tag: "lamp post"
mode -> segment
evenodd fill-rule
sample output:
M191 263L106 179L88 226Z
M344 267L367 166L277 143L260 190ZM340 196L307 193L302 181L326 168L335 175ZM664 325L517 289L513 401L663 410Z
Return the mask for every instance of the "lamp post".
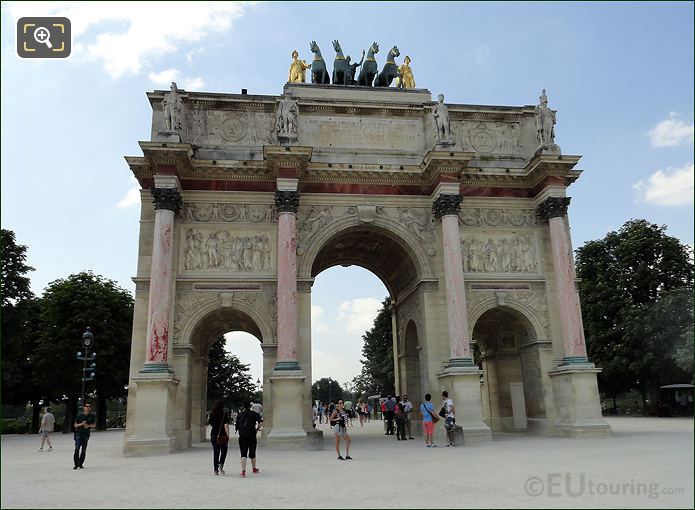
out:
M333 379L329 377L328 380L328 391L329 397L328 401L329 405L332 403L331 392L332 380Z
M90 356L90 351L93 347L94 337L89 327L87 327L85 333L83 333L81 341L84 352L77 352L76 359L84 361L83 365L81 381L82 382L81 401L81 405L84 406L85 400L85 385L87 381L93 381L95 377L96 365L95 360L96 356L96 352L92 352ZM86 364L91 361L89 368Z

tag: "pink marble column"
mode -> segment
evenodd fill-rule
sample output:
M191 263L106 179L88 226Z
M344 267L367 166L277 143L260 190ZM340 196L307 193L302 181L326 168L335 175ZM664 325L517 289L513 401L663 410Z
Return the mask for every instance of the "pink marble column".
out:
M295 191L276 191L275 201L278 212L277 253L277 298L278 342L276 370L299 370L297 351L297 341L298 333L297 316L298 312L297 301L296 222L296 214L299 203L299 193Z
M433 204L433 211L436 217L441 218L442 224L444 267L447 305L448 328L450 347L450 366L467 366L472 365L472 360L467 320L462 258L458 213L462 197L457 194L440 194Z
M168 361L169 339L169 321L171 304L174 218L181 206L181 196L176 188L153 188L152 193L156 212L154 229L149 294L147 335L145 365L141 371L146 372L169 372Z
M538 206L540 215L548 220L552 253L557 302L559 307L565 357L564 360L565 364L577 363L587 363L587 358L585 340L579 298L575 283L575 273L569 236L566 226L565 217L570 200L570 197L549 197Z

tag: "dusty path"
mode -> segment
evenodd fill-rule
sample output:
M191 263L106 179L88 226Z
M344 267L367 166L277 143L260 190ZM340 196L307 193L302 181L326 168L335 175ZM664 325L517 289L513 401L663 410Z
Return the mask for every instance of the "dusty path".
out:
M401 501L400 508L429 508L435 500L439 507L587 507L616 508L693 507L693 420L680 419L610 418L615 435L605 439L569 439L500 434L487 444L454 448L424 448L421 438L400 442L384 436L380 421L365 428L352 427L354 461L338 462L333 451L333 436L324 424L326 450L317 452L259 450L260 474L240 480L236 444L231 444L226 476L213 476L210 446L202 444L176 455L142 458L126 458L121 455L122 431L93 433L84 470L72 471L72 436L53 433L55 452L38 454L39 436L2 436L1 507L88 508L384 508L384 501Z

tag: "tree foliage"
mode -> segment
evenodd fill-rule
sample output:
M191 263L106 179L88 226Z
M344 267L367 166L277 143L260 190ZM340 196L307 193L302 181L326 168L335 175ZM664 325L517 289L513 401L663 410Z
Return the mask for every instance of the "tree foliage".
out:
M331 378L321 378L312 384L312 401L318 400L325 403L335 402L339 399L343 397L344 390L339 383Z
M2 259L1 272L0 289L2 293L2 307L3 315L5 314L7 307L19 301L32 298L33 295L30 289L30 281L26 274L35 269L25 264L27 247L16 243L15 235L13 231L2 229L0 231L0 246Z
M4 404L21 405L31 402L35 407L32 431L37 429L38 408L41 395L38 385L34 377L31 356L36 346L40 305L40 301L36 299L30 289L30 283L27 274L34 269L26 264L27 246L17 244L14 232L1 228L0 239L2 253L0 289L2 293L1 340L2 400Z
M119 287L116 282L89 272L82 272L53 282L46 288L41 301L41 328L37 347L32 357L36 377L41 385L44 396L48 401L61 399L65 396L73 399L80 393L83 362L76 359L76 353L82 350L81 339L86 327L90 327L94 335L93 352L97 353L96 381L87 384L88 394L96 391L100 404L97 409L100 429L105 427L105 403L107 399L125 396L128 380L134 300L128 291Z
M256 393L256 386L252 379L248 364L244 364L234 355L225 351L226 337L221 337L210 347L208 360L207 397L209 410L214 404L216 400L222 400L227 408L236 409L240 408L245 400L254 401Z
M395 383L393 349L393 340L391 316L391 300L388 296L382 303L382 307L377 314L372 328L363 335L362 364L362 373L352 380L353 392L361 397L377 394L395 394Z
M591 360L604 370L598 377L601 390L612 396L631 389L639 389L645 398L648 392L653 394L659 385L692 376L692 356L693 306L692 302L693 268L691 249L675 238L665 234L666 226L660 227L644 220L627 221L617 232L610 232L602 239L588 242L576 251L577 271L588 354Z

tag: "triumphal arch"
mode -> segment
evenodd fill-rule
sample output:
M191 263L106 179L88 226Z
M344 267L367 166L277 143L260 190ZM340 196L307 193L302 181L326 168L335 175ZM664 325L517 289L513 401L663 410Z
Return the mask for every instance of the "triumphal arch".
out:
M279 96L193 92L177 89L147 93L153 114L150 141L140 141L143 156L125 158L143 188L125 452L129 455L173 452L205 437L207 352L212 342L228 331L245 331L257 337L263 350L265 427L262 440L270 447L302 447L311 428L311 289L315 277L330 266L358 264L382 279L393 300L392 319L397 392L409 394L417 406L425 391L437 395L446 388L457 404L457 419L467 441L488 440L494 431L522 431L552 435L606 434L611 430L601 417L595 367L587 358L569 234L567 189L580 175L579 156L562 154L554 138L555 115L544 92L535 106L488 106L446 103L421 87L360 86L346 79L348 84L304 83L294 78Z

